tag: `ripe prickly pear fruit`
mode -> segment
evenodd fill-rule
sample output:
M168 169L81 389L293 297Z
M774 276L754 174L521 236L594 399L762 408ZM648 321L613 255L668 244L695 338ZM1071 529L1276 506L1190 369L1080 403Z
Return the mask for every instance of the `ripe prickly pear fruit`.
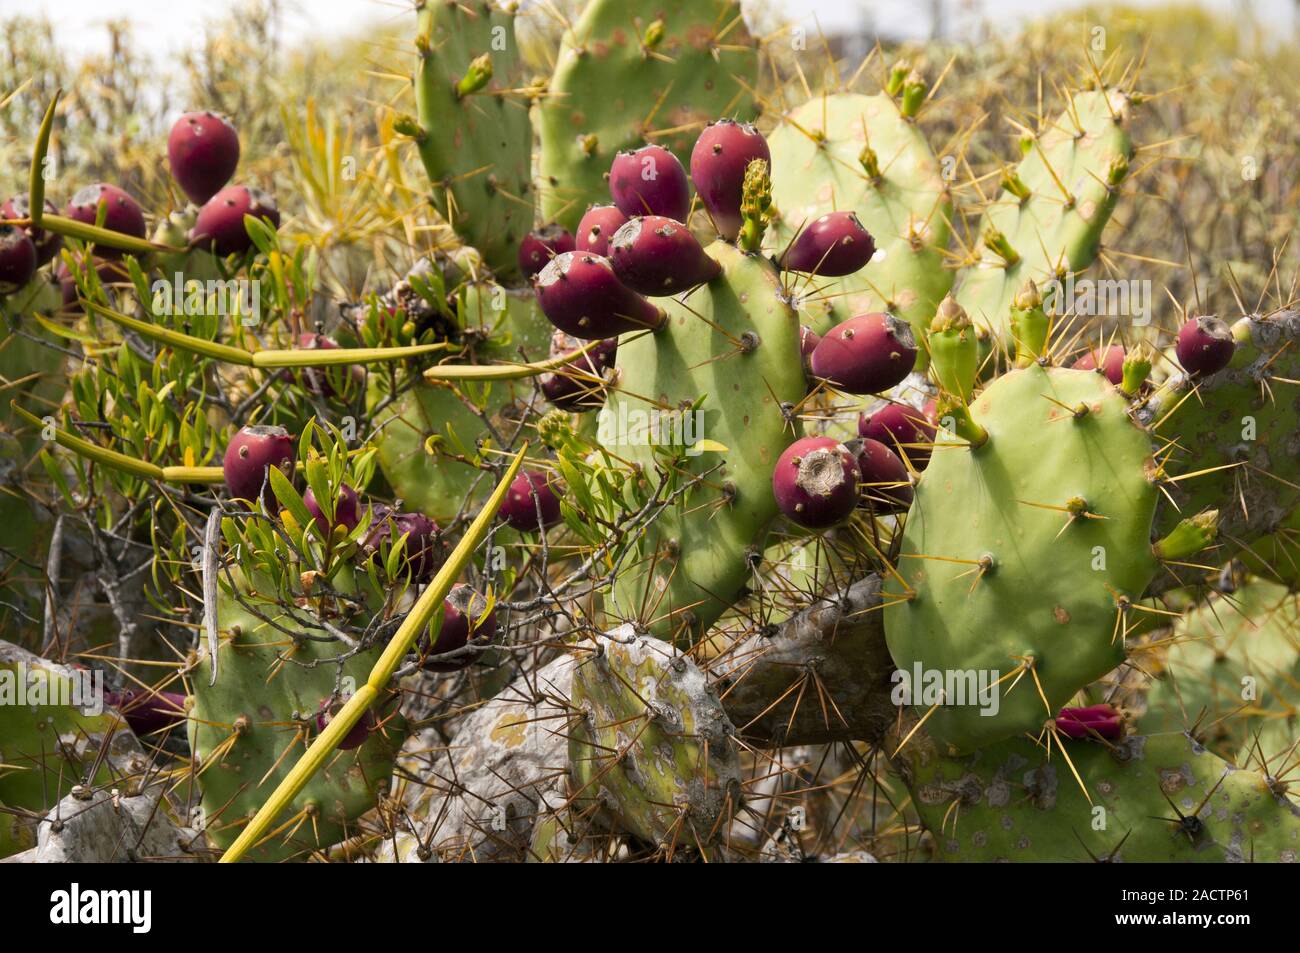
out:
M362 745L376 726L374 715L368 708L343 738L337 746L338 750L354 750ZM347 695L332 700L328 698L322 700L315 719L318 732L323 732L345 705L351 696Z
M196 247L208 249L220 257L244 253L254 245L244 224L244 216L250 215L258 219L268 220L273 228L279 228L280 215L274 199L262 190L241 185L223 188L205 203L200 210L190 237Z
M906 404L890 402L872 413L859 415L858 434L865 439L881 443L905 457L915 470L922 471L928 465L937 431L934 417L935 405L932 401L926 411L919 411Z
M862 483L861 492L864 503L877 512L893 512L907 509L913 500L913 491L907 468L902 459L883 443L874 439L864 438L857 459Z
M558 224L549 224L528 234L520 244L518 255L519 267L525 278L531 278L540 272L552 258L559 254L576 250L574 236Z
M709 124L697 139L690 159L690 177L702 204L709 214L720 237L729 241L737 239L743 223L741 208L744 178L750 162L757 159L771 164L771 156L767 141L753 125L729 119L722 119Z
M38 266L36 246L26 232L17 226L5 224L0 226L0 295L14 293L32 280Z
M1228 324L1217 318L1210 316L1188 318L1179 331L1176 343L1177 358L1184 370L1191 376L1207 376L1218 372L1229 364L1235 350L1235 342Z
M143 210L137 201L127 192L117 186L102 183L84 187L76 192L64 211L65 216L84 224L96 225L100 203L106 205L103 226L107 230L141 239L145 238L147 228ZM97 249L97 253L105 257L117 257L122 253L118 250L105 247Z
M1100 370L1109 381L1117 386L1121 384L1123 377L1123 366L1126 352L1122 345L1109 345L1100 352ZM1099 370L1099 352L1095 349L1090 349L1074 361L1071 367L1077 370Z
M617 338L609 338L558 370L540 375L540 387L547 400L559 409L571 412L579 412L601 406L604 402L606 386L589 378L604 378L606 371L614 365L617 352ZM553 334L550 349L550 358L554 359L581 348L584 342L558 330Z
M502 519L511 527L522 532L547 528L559 521L561 514L559 498L551 485L548 475L544 471L530 470L519 474L511 484L499 511Z
M628 217L614 205L592 205L585 213L579 223L575 241L577 251L587 251L600 255L607 256L610 239L619 228L628 221Z
M790 520L808 529L824 529L839 523L852 513L858 501L859 466L852 452L839 441L826 437L806 437L792 443L779 457L772 478L773 494L779 509Z
M108 691L103 695L106 706L116 709L120 712L135 735L140 738L147 738L164 732L184 722L187 716L185 694L162 691L153 692L129 689L121 692Z
M707 254L688 228L680 222L660 216L633 217L617 231L609 242L609 257L617 276L625 285L642 294L654 297L670 296L711 280L721 273L721 265Z
M365 369L362 365L335 366L298 368L280 371L280 380L298 382L308 393L324 398L330 398L348 389L349 379L357 386L350 391L354 394L365 382ZM304 332L297 336L297 349L306 350L320 349L325 350L339 349L338 343L324 334Z
M362 542L361 549L367 559L376 560L382 558L381 551L385 543L395 545L402 537L406 537L403 555L398 565L398 576L408 576L413 584L422 583L433 577L445 559L445 546L438 524L422 513L395 511L387 507L375 507L374 523Z
M629 331L660 328L664 320L664 312L621 282L608 259L588 252L570 252L556 256L533 280L540 308L553 325L568 334L586 340L609 338Z
M855 273L870 261L876 250L873 238L862 225L854 212L843 211L824 214L801 231L782 256L779 266L784 270L795 271L827 277L840 277Z
M328 534L334 526L343 526L349 532L355 528L360 520L360 506L358 496L355 490L347 484L341 484L337 498L334 503L334 514L332 524L310 487L303 496L305 506L312 515L317 526L322 532Z
M489 643L495 637L497 626L495 612L486 615L487 601L469 586L459 583L450 592L443 604L443 621L436 640L430 649L427 635L421 639L420 650L422 655L435 656L454 651L467 645L472 637L477 643ZM421 667L428 671L453 672L466 668L473 660L474 656L467 654L450 660L440 661L425 661Z
M1102 737L1108 739L1117 739L1123 737L1124 725L1122 715L1110 704L1099 704L1090 707L1062 708L1055 720L1057 729L1067 737L1077 739L1093 737L1094 731Z
M267 471L269 467L279 467L288 477L293 475L295 452L293 437L283 427L266 425L245 426L231 439L223 459L223 474L228 491L232 497L249 501L256 500L260 492L266 508L275 511L278 507L275 495L271 488Z
M878 393L887 390L902 381L913 368L918 353L912 329L907 322L887 313L869 313L850 318L835 327L822 338L813 351L810 360L811 372L837 389L852 394Z
M821 336L809 327L805 325L800 327L800 348L803 367L806 374L811 373L811 355L821 340Z
M38 268L52 260L62 246L62 236L38 227L28 225L24 230L35 246ZM29 195L20 192L8 199L0 208L0 219L26 219L30 217ZM58 207L47 198L43 203L46 213L58 214Z
M237 166L240 155L240 145L236 130L228 120L214 113L205 111L185 113L177 119L168 136L168 157L172 176L195 205L202 205L214 196L229 181Z
M658 215L684 222L688 216L690 207L689 185L685 169L673 153L659 145L647 145L636 150L619 152L612 162L609 177L609 188L614 203L626 216Z

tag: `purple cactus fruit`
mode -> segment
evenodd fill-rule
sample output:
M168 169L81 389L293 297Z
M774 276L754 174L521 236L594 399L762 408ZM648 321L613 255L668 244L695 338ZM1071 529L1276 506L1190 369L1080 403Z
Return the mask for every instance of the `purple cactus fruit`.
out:
M376 722L372 712L367 708L337 746L338 750L353 750L364 744L370 734L376 727ZM348 695L332 700L328 698L322 700L315 719L318 732L323 732L344 707L352 695Z
M309 488L304 495L304 504L313 517L315 524L324 533L328 533L335 526L343 526L350 533L360 522L360 505L356 491L347 484L340 484L338 494L334 504L334 518L332 524L317 500L313 490Z
M855 273L868 263L876 252L874 240L852 211L831 212L820 217L802 230L787 249L781 260L781 269L831 277L839 277Z
M734 241L744 224L741 210L744 176L751 161L758 159L771 163L771 154L766 140L753 125L723 118L709 124L697 139L690 160L690 177L702 204L708 212L719 235L725 240Z
M628 217L614 205L592 205L579 222L576 238L576 250L607 256L610 239L619 228L628 221Z
M1213 316L1201 316L1187 319L1179 331L1176 343L1177 358L1184 370L1191 376L1207 376L1218 372L1229 364L1235 351L1235 342L1231 330L1225 322Z
M905 510L912 504L913 492L906 463L883 442L863 437L857 459L862 484L861 489L862 500L875 511L887 513Z
M0 226L0 295L10 294L18 290L30 282L34 276L38 266L37 251L34 243L23 229L14 225L5 224Z
M560 502L547 473L530 469L519 474L511 484L499 511L500 516L507 525L521 532L538 530L540 513L540 528L545 529L559 521L561 515Z
M602 341L580 357L564 365L557 371L544 373L540 378L540 387L547 400L559 409L571 412L579 412L600 406L604 402L606 386L590 378L603 378L606 371L614 365L617 352L617 338L610 338ZM550 349L550 358L555 359L581 348L585 342L557 330L553 334Z
M211 250L220 257L243 253L254 246L243 221L246 214L258 219L268 219L274 229L280 226L280 214L274 200L269 194L258 189L240 185L225 187L207 201L200 210L190 237L195 246Z
M673 153L659 145L647 145L633 151L621 151L614 157L609 174L610 193L616 207L627 216L659 215L681 222L686 220L690 207L689 184L685 169Z
M103 226L107 230L141 239L145 238L147 228L143 210L137 201L121 188L108 184L101 183L84 187L75 193L64 212L65 216L84 224L93 225L97 222L99 205L103 203L105 207ZM116 257L121 255L119 250L101 246L96 252L105 257Z
M163 733L185 721L187 717L185 694L173 692L128 689L121 692L105 691L104 700L106 705L119 711L134 734L141 739Z
M235 172L240 156L240 143L235 128L227 119L211 112L189 112L179 117L171 129L168 139L168 157L172 176L195 205L203 205L225 186Z
M878 442L906 457L916 471L924 470L928 464L937 432L932 412L920 411L906 404L890 402L869 415L863 414L859 417L858 428L859 435L868 440Z
M1119 711L1109 704L1099 704L1087 707L1063 708L1055 720L1057 729L1068 738L1080 739L1092 737L1094 731L1104 739L1118 739L1123 736L1124 728L1123 718Z
M1113 384L1117 386L1122 382L1123 374L1123 365L1126 353L1124 347L1120 345L1111 345L1104 348L1100 353L1100 368L1105 377ZM1090 349L1075 360L1071 366L1075 370L1098 370L1099 364L1099 353L1097 349Z
M829 331L816 346L809 361L813 376L824 379L832 386L847 393L862 394L883 392L901 382L913 368L918 354L914 336L909 323L886 313L870 313L849 318Z
M618 278L631 289L647 296L670 296L711 280L721 273L721 265L707 254L688 228L680 222L660 216L633 217L617 231L609 242L609 257Z
M607 258L587 252L571 252L557 255L533 280L540 307L552 324L569 335L585 340L602 339L637 330L658 329L664 321L663 311L622 283Z
M840 442L828 437L806 437L792 443L779 457L772 477L773 493L778 507L786 517L805 528L820 529L832 526L848 517L857 505L860 473L857 461L851 451Z
M530 278L539 273L553 257L559 254L576 250L574 236L558 224L549 224L526 235L519 247L518 256L519 267L525 278Z
M356 393L359 388L364 385L365 369L362 365L311 367L282 370L279 375L281 380L295 381L309 393L324 398L331 398L342 392ZM324 334L304 332L298 335L296 347L301 350L334 350L339 348L338 343ZM349 383L356 384L354 388L349 388Z
M420 649L422 655L435 656L458 650L468 644L472 636L476 643L489 644L496 634L497 626L495 612L485 615L488 602L468 585L458 584L448 594L443 607L443 621L436 640L430 649L427 635L421 638ZM454 672L466 667L475 659L471 653L445 661L426 661L421 665L425 670L437 672Z
M295 456L294 442L287 430L279 426L256 425L243 427L230 441L223 459L223 474L230 497L251 501L256 500L261 492L263 501L268 510L278 510L277 499L270 485L268 468L277 467L292 478Z
M445 560L446 545L438 525L422 513L394 511L386 507L375 507L374 523L362 542L361 549L368 559L380 560L384 543L393 544L406 535L406 541L398 571L399 576L409 576L411 583L422 583L433 577Z
M38 227L29 225L24 229L36 248L37 266L41 267L53 259L62 246L62 236ZM0 219L14 220L30 218L30 208L29 195L20 192L8 199L0 208ZM58 207L47 198L43 203L46 213L58 214Z
M807 364L813 352L823 338L808 326L801 326L800 331L800 349L806 365Z

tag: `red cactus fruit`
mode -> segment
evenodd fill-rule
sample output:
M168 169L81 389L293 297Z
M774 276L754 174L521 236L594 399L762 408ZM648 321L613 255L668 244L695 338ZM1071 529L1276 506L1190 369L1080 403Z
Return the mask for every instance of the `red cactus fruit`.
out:
M253 242L247 231L244 220L246 215L269 221L273 228L279 228L280 214L274 199L267 192L241 185L225 187L207 201L200 210L190 237L194 246L211 250L220 257L243 253L253 247Z
M861 480L861 495L864 503L877 512L893 512L905 510L911 505L914 495L907 467L901 458L882 442L863 437L857 459Z
M852 274L867 264L876 252L874 240L852 211L826 213L803 229L783 254L780 264L782 269L830 277L837 277Z
M190 112L178 117L168 136L168 156L172 176L195 205L202 205L214 196L230 179L237 167L240 155L240 146L237 132L228 119L211 112Z
M13 225L5 224L0 226L0 295L10 294L20 289L31 281L38 267L36 246L23 229Z
M849 318L828 332L816 346L810 359L811 372L837 389L852 394L878 393L887 390L902 381L913 368L918 353L913 333L908 323L887 313L870 313Z
M52 260L62 246L62 236L39 227L27 225L24 230L35 246L38 268ZM14 220L30 218L30 209L29 196L23 192L9 198L0 208L0 219ZM47 198L43 204L45 212L58 215L58 207Z
M580 221L575 239L577 250L607 256L609 240L620 227L628 221L628 217L614 205L594 205L589 208Z
M105 208L103 227L108 230L140 239L145 238L147 227L143 211L136 199L119 187L103 183L84 187L76 192L64 211L65 216L87 225L96 224L101 202ZM96 252L103 257L117 257L121 254L120 250L104 247L97 247Z
M1101 371L1110 382L1117 386L1122 382L1123 372L1123 365L1126 353L1124 347L1120 345L1111 345L1104 348L1100 353L1100 365ZM1070 366L1077 370L1098 370L1099 364L1099 350L1091 349L1079 356Z
M256 500L260 492L267 510L278 510L277 499L270 485L268 467L278 467L291 478L294 470L295 450L293 438L282 426L255 425L242 428L230 441L223 459L223 474L228 491L232 497L249 501Z
M443 607L443 621L436 640L430 649L427 634L421 639L420 650L422 655L435 656L454 651L467 645L472 637L476 643L489 644L495 636L497 627L495 612L486 615L487 601L468 585L458 584L449 593ZM445 661L425 661L421 666L426 670L437 672L454 672L466 667L475 659L471 653Z
M627 287L647 296L670 296L711 280L721 273L721 265L707 254L688 228L680 222L660 216L633 217L618 230L609 242L609 257L617 276Z
M535 470L521 472L511 484L499 513L505 523L520 532L538 530L540 513L540 526L543 530L559 521L561 514L559 499L546 472Z
M805 528L820 529L829 527L847 518L858 502L859 466L852 452L840 442L828 437L806 437L792 443L779 457L772 478L773 494L778 507L786 517Z
M606 371L614 365L617 353L617 338L610 338L602 341L589 351L556 371L544 373L540 378L540 387L547 400L559 409L571 412L579 412L601 406L604 402L606 387L603 380ZM550 357L554 359L582 348L585 342L557 330L553 335L550 348ZM591 378L603 379L599 383Z
M518 253L518 262L520 270L527 279L539 273L554 256L566 252L574 251L576 246L574 236L558 224L549 224L528 234L521 242Z
M586 340L602 339L635 330L656 329L662 325L664 318L662 310L620 282L608 258L585 252L569 252L557 256L533 280L540 308L552 324L569 335Z
M145 738L162 733L184 722L187 717L185 694L173 692L128 689L121 692L105 691L104 700L106 705L119 711L136 737Z
M924 470L928 464L937 430L933 415L935 410L920 411L906 404L890 402L869 415L863 414L859 416L858 431L861 437L882 443L906 458L917 471Z
M397 575L409 578L412 583L418 584L430 580L445 560L446 545L438 525L422 513L394 511L386 507L376 507L373 524L362 542L361 549L368 559L379 560L384 543L394 545L405 535L406 540Z
M690 207L689 184L685 169L673 153L659 145L647 145L636 150L619 152L612 162L609 177L609 188L614 203L626 216L658 215L684 222L688 216Z
M343 526L349 532L355 528L360 521L361 511L357 492L348 484L341 484L334 505L334 515L332 524L310 488L304 494L304 503L311 514L315 523L322 533L329 533L334 526Z
M377 727L373 713L367 708L344 736L337 746L338 750L354 750L364 744L370 733ZM315 719L318 732L323 732L343 708L351 696L347 695L334 699L326 698L322 700Z
M1230 328L1225 322L1213 316L1201 316L1188 319L1179 330L1176 343L1177 358L1184 370L1191 376L1207 376L1218 372L1229 365L1235 350L1235 342Z
M765 139L753 125L723 118L709 124L697 139L690 159L690 177L702 204L709 214L720 237L730 241L735 240L743 224L741 209L744 176L750 162L759 159L771 163L770 149Z
M1121 714L1110 704L1099 704L1087 707L1063 708L1055 720L1057 729L1068 737L1078 739L1093 737L1092 731L1107 739L1117 739L1123 737L1124 723Z

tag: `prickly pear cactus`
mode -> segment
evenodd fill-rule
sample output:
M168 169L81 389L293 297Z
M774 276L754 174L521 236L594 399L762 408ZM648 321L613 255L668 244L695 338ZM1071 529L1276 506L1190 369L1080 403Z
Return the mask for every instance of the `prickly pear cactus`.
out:
M420 0L417 44L419 63L415 79L418 127L411 130L432 184L432 195L437 209L467 242L479 250L488 264L504 278L517 273L517 245L532 226L531 159L532 133L512 7L493 0Z
M758 53L742 19L740 5L730 0L635 0L591 0L563 38L547 93L539 105L541 216L573 230L588 206L610 199L605 177L615 153L653 142L672 150L684 163L689 159L690 148L704 123L720 116L751 119L755 111L750 91L757 83Z
M750 559L760 553L764 537L777 512L771 491L771 473L782 450L800 434L798 421L786 413L803 398L807 387L800 360L798 319L780 295L780 277L768 260L718 241L706 249L723 267L722 275L683 298L656 299L669 316L663 328L652 334L629 334L620 338L615 389L600 416L598 439L613 454L641 468L640 478L648 495L662 483L673 500L640 540L637 561L621 568L611 597L613 610L636 620L658 636L691 639L710 625L730 605L747 579Z
M250 817L288 773L317 731L317 713L325 700L349 694L365 681L378 652L374 650L353 653L340 664L337 660L348 651L342 643L315 641L288 613L266 613L265 606L249 608L223 588L216 608L219 640L216 683L212 685L212 658L204 646L191 671L194 701L188 724L189 741L196 760L195 781L201 798L202 824L209 838L219 847L229 847ZM280 826L250 853L263 861L306 858L354 834L359 817L374 807L392 772L394 758L406 733L404 722L392 708L371 712L376 725L365 742L353 750L337 750L291 803Z
M866 267L852 275L836 279L814 278L794 290L810 298L806 319L819 334L855 314L885 310L907 319L921 341L937 306L952 284L953 272L944 265L952 214L952 201L941 168L914 116L905 115L903 103L885 93L870 96L844 92L815 97L789 113L768 136L773 166L772 194L777 216L766 244L777 252L786 247L800 229L830 211L854 211L876 243L877 254Z
M900 766L924 823L936 836L939 859L982 862L1027 860L1063 862L1098 860L1121 862L1294 862L1300 854L1300 809L1284 790L1254 771L1235 768L1181 733L1129 737L1110 746L1088 741L1066 741L1049 751L1026 740L1010 740L961 757L947 757L921 734L914 736L903 749Z
M732 727L703 674L692 662L662 641L637 635L633 627L625 626L607 635L594 636L595 646L574 668L572 698L576 710L570 730L569 754L573 802L580 809L594 805L613 827L663 848L703 846L718 839L741 804L739 756L732 738Z
M1035 366L1006 373L982 392L971 406L971 415L988 437L979 447L941 428L932 461L918 480L903 535L895 589L886 593L885 626L891 654L902 671L990 673L1001 703L987 706L980 698L946 699L926 724L937 737L964 750L1025 732L1036 733L1076 691L1116 666L1124 658L1124 601L1139 599L1158 569L1150 536L1156 502L1150 437L1129 419L1127 401L1100 374Z
M1015 170L1004 177L1001 190L985 209L974 254L979 257L965 266L956 286L956 298L977 325L991 330L998 339L1009 340L1009 304L1029 279L1041 284L1085 270L1098 256L1102 234L1111 216L1133 152L1128 130L1133 102L1129 94L1117 87L1072 93L1068 107L1021 144L1026 154Z

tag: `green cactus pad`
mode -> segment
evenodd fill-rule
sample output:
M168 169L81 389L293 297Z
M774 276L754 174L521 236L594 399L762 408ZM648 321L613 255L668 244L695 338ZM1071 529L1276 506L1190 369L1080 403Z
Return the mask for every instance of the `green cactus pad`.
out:
M480 469L443 454L429 453L425 445L435 437L448 452L473 457L476 439L486 434L484 420L470 405L484 409L503 440L511 439L520 424L513 409L534 401L535 382L528 379L489 382L416 383L375 418L377 458L384 477L407 508L416 509L439 521L449 521L463 509L467 499L485 498L493 485ZM481 341L475 352L482 360L539 361L548 357L552 327L537 308L532 291L510 291L490 282L470 284L462 293L459 309L463 333ZM376 375L371 375L372 387L383 385Z
M809 323L819 334L856 313L887 310L910 321L919 341L924 339L938 304L950 289L954 273L945 266L944 253L949 240L952 203L938 161L914 120L903 117L896 101L889 96L842 93L816 97L791 112L768 137L773 166L772 183L773 204L779 217L767 236L767 246L777 253L786 247L800 227L831 211L854 211L877 245L877 254L869 264L853 275L836 279L815 278L795 288L820 300L808 307ZM860 159L867 146L874 151L880 175L873 180Z
M0 296L0 396L0 424L12 428L17 421L9 402L16 398L28 410L40 416L50 412L62 394L65 381L60 373L66 356L53 345L64 346L30 317L35 311L50 315L59 309L62 300L58 283L40 276L10 296Z
M1228 368L1197 383L1178 373L1169 378L1142 409L1140 420L1154 424L1157 438L1176 441L1165 466L1168 475L1199 474L1166 486L1178 507L1163 506L1158 516L1158 530L1166 533L1179 519L1211 508L1219 510L1221 547L1216 560L1223 561L1262 535L1278 531L1300 501L1300 369L1300 312L1288 311L1265 317L1253 316L1240 319L1231 328L1238 347Z
M740 5L732 0L655 0L649 3L629 0L591 0L562 40L549 90L539 107L541 199L543 217L573 230L589 204L610 202L606 176L616 153L652 142L672 150L686 166L694 142L706 122L724 116L748 120L756 114L750 90L757 84L758 53L742 19ZM648 48L646 38L662 28L662 36Z
M1024 740L1010 740L964 757L946 757L919 733L904 748L899 762L924 825L936 836L939 858L954 861L1019 861L1089 862L1092 858L1128 862L1294 862L1300 855L1300 809L1253 771L1239 770L1181 734L1133 736L1109 746L1091 741L1066 741L1064 751L1054 743L1049 760L1046 749ZM1088 790L1087 799L1070 769L1071 762ZM1176 810L1196 822L1180 827Z
M418 66L415 82L419 126L416 145L431 181L434 205L466 242L477 248L494 271L503 278L517 276L517 246L533 225L534 214L530 180L532 135L513 11L492 0L421 0L419 5ZM477 57L488 56L492 73L482 88L462 94L457 91Z
M629 625L595 638L598 651L583 654L573 673L572 704L579 710L571 727L569 754L573 801L579 811L595 802L612 827L651 844L686 848L710 843L724 833L731 816L741 808L739 752L731 738L732 727L705 676L692 662L661 640L639 637Z
M1280 774L1283 762L1272 760L1289 753L1300 729L1300 601L1282 586L1256 578L1230 595L1191 609L1176 625L1160 678L1153 683L1147 695L1147 710L1139 724L1145 733L1192 730L1207 746L1240 765L1255 762L1261 753Z
M1004 347L1011 348L1010 304L1029 278L1043 289L1048 281L1084 271L1099 254L1102 233L1113 212L1119 190L1113 180L1121 181L1133 151L1127 128L1131 107L1129 96L1117 89L1073 93L1068 107L1033 140L1032 147L1015 171L1025 197L1004 188L985 210L980 227L979 260L962 269L955 295L975 323L991 330ZM1012 264L986 246L986 237L999 232L1017 256Z
M1151 441L1129 420L1126 400L1097 373L1034 366L1006 374L981 393L970 411L989 436L976 450L941 428L929 468L921 475L905 527L897 570L916 595L906 602L898 580L885 580L885 627L891 655L900 670L951 673L996 671L999 678L1015 670L1023 657L1032 657L1046 705L1031 674L1001 683L998 713L982 716L979 701L939 706L926 724L937 737L964 750L1024 732L1036 732L1077 691L1118 664L1125 652L1118 601L1139 599L1158 568L1149 537L1158 492L1150 481ZM1091 517L1061 511L1074 497L1086 502ZM977 562L988 554L992 567L981 574ZM1076 418L1071 410L1082 405L1088 413Z
M275 627L274 623L298 632L300 627L288 616L263 603L259 608L267 622L238 602L223 586L218 598L219 659L217 684L210 686L211 658L204 646L191 673L195 702L187 726L195 761L195 782L201 796L202 818L207 835L219 848L227 848L296 763L316 733L315 717L321 703L335 691L340 667L331 661L348 650L344 644L303 639L295 645L292 635ZM388 786L394 759L406 732L402 719L388 710L371 712L381 724L358 749L334 752L287 807L279 822L279 832L252 849L247 856L266 861L306 858L311 852L324 849L355 833L356 819L372 808ZM363 685L383 645L354 655L343 664L342 691ZM299 735L295 712L307 729ZM335 585L344 586L342 573Z
M669 318L660 332L626 335L620 340L615 387L598 418L598 440L617 457L642 468L642 482L648 494L660 483L659 469L672 469L678 486L692 475L709 474L662 512L639 542L640 551L619 570L611 610L625 618L633 616L660 637L696 635L714 622L747 583L750 554L760 554L769 525L778 513L771 489L771 473L782 450L800 435L797 420L788 423L781 405L795 406L807 392L800 358L798 317L779 296L781 282L769 261L717 241L706 250L724 266L722 275L681 299L659 299ZM676 456L650 438L664 436L675 419L684 438L688 419L696 424L694 445L683 448L679 440ZM700 402L693 417L667 415Z

